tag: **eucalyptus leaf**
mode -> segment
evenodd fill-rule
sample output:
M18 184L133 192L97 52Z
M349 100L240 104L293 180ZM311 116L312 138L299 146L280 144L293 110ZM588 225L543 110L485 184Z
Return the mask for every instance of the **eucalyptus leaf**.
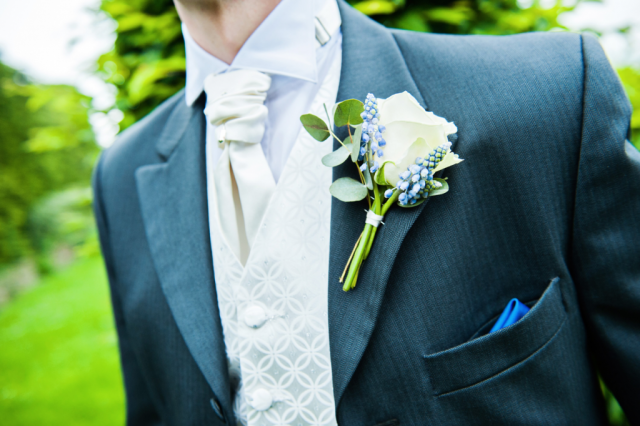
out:
M317 140L321 142L327 139L330 135L329 129L324 121L320 118L312 114L305 114L300 117L300 120L303 126L312 137Z
M434 196L441 195L447 192L448 192L449 188L447 181L444 179L439 178L435 178L433 179L441 183L442 185L441 187L430 192L429 191L429 196Z
M360 114L364 111L364 105L361 101L354 99L348 99L350 100L343 101L338 104L334 115L334 123L337 127L341 127L345 125L357 125L363 123L363 120Z
M398 202L397 205L403 208L411 208L416 207L423 203L423 202L427 200L424 198L419 199L416 203L412 204L403 205Z
M331 194L338 199L345 202L359 201L365 198L368 194L367 188L359 182L349 177L343 177L333 182L329 189Z
M340 148L325 156L321 160L324 165L328 167L335 167L343 163L350 155L350 150L351 146L350 144L346 146L340 146Z
M361 144L362 130L362 126L361 124L357 126L356 126L354 131L353 138L353 144L351 152L351 161L356 162L358 158Z
M371 174L368 168L367 167L363 173L365 180L366 187L370 190L373 190L373 184Z

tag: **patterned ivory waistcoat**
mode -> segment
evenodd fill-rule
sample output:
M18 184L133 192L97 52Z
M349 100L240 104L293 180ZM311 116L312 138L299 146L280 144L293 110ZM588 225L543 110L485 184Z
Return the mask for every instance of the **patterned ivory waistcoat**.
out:
M323 165L320 159L332 151L332 139L319 143L301 129L265 214L245 267L241 265L228 247L221 231L216 209L210 209L211 236L216 288L232 387L235 392L234 411L239 424L251 426L274 425L336 425L329 343L327 294L330 228L331 195L328 190L332 179L332 169ZM330 109L336 100L342 58L336 57L312 104L311 113L324 117L323 103ZM211 173L207 185L210 199L216 195Z

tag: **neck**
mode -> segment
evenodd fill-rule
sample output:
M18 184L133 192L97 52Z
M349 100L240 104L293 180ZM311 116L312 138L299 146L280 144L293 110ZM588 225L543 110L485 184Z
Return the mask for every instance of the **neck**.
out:
M232 62L243 44L278 4L281 0L175 0L175 5L180 18L186 26L194 41L207 52L228 64Z

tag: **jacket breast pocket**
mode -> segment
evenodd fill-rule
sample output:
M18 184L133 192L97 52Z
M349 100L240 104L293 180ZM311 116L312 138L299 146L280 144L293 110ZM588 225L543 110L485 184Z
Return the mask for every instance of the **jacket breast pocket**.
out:
M456 347L424 357L434 394L440 396L482 383L527 360L549 343L560 330L567 317L562 291L559 278L554 278L540 298L526 315L516 323L492 333L481 336Z

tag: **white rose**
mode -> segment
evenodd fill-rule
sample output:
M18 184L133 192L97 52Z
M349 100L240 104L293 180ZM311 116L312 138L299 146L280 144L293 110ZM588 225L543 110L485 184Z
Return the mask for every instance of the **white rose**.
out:
M378 125L382 125L385 129L382 135L387 144L382 149L384 154L381 159L383 162L379 171L389 185L394 186L400 180L399 175L415 162L417 157L425 157L434 149L444 144L448 144L447 136L457 132L456 126L445 119L425 110L420 105L413 96L406 92L402 92L385 99L377 99L380 116ZM463 161L449 149L447 154L434 170L435 172Z

